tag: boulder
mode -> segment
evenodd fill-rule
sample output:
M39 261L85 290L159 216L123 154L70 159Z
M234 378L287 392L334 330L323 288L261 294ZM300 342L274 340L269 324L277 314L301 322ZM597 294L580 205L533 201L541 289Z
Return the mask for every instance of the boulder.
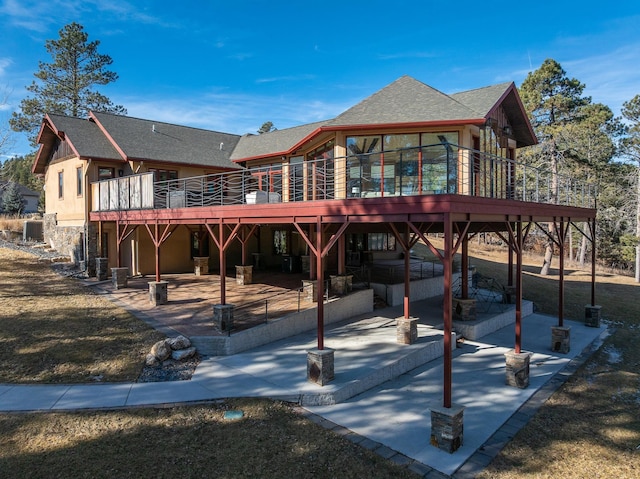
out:
M186 336L180 335L174 338L170 338L166 340L172 351L182 350L191 347L191 342Z
M171 356L171 349L166 339L161 341L159 341L152 346L150 354L154 355L159 361L163 361L167 359Z
M146 366L150 366L152 367L156 366L160 364L160 362L157 357L154 354L150 353L148 354L147 354L145 362Z
M189 358L195 355L196 351L196 347L187 347L189 348L173 351L171 354L172 359L179 361L182 360Z

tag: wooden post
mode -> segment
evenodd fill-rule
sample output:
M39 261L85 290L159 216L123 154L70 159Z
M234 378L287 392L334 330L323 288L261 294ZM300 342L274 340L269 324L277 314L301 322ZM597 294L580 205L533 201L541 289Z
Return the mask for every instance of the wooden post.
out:
M321 218L317 217L316 234L316 258L317 286L316 290L317 296L317 330L318 350L324 350L324 277L322 251L322 229Z
M520 355L521 351L522 339L521 335L522 321L522 257L523 242L522 222L519 218L516 225L516 237L515 241L516 253L516 301L515 299L516 319L515 332L516 336L515 341L515 353Z

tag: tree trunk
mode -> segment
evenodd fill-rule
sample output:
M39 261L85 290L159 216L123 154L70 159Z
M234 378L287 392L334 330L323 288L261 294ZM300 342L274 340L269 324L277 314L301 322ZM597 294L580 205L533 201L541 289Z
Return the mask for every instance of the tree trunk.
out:
M579 263L581 267L583 267L585 263L585 259L587 250L587 237L583 235L581 242L579 257ZM586 224L585 226L585 231L586 229Z
M550 148L551 170L552 174L549 195L549 202L553 204L558 204L558 182L559 154L553 140L550 140ZM543 276L549 275L553 256L554 244L553 240L550 237L546 247L544 261L540 273ZM548 223L549 234L553 237L555 234L555 230L554 223Z

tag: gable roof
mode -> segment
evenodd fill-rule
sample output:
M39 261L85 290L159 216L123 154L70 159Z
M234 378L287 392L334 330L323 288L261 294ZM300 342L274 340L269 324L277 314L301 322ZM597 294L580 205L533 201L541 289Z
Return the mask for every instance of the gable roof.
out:
M468 106L433 88L408 76L403 76L346 111L329 123L332 126L373 125L432 123L462 122L483 124L484 118Z
M513 82L507 82L499 84L467 91L456 93L450 96L455 99L465 104L481 114L486 118L490 118L492 114L498 107L502 107L509 120L509 122L513 130L513 135L517 142L518 147L535 145L538 142L534 132L519 96L517 92L517 88Z
M149 160L183 164L236 169L237 168L230 160L230 156L240 139L239 135L230 134L160 122L101 112L90 112L90 115L104 134L118 150L121 156L127 160Z
M259 135L246 135L241 138L236 149L231 157L233 161L239 162L262 157L290 154L305 142L322 132L350 129L381 127L418 126L438 126L472 124L483 126L501 106L509 118L518 147L532 145L537 141L513 83L503 83L449 95L441 92L409 76L403 76L331 120L301 126L284 130L279 130Z
M9 181L0 180L0 196L13 184L17 185L20 195L24 197L31 197L40 198L40 192L33 190L15 182Z
M82 159L106 159L123 161L122 157L100 130L94 122L84 119L55 114L47 114L41 127L37 141L41 144L32 168L33 173L44 173L46 162L52 154L58 139L67 141L75 155Z
M266 133L256 135L250 134L242 136L236 148L231 156L231 160L247 160L257 156L263 156L265 152L271 152L272 155L285 154L293 148L300 142L321 129L327 123L326 121L307 124L282 130L276 130Z

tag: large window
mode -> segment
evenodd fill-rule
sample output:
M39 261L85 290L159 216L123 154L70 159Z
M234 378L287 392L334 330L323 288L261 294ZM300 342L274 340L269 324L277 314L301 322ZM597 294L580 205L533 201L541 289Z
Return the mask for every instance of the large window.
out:
M458 132L450 132L446 133L427 133L422 135L422 192L428 194L453 193L457 193L457 166L458 156L457 152L458 136Z
M367 197L449 193L457 193L457 156L458 132L435 132L429 133L396 134L348 137L346 142L348 154L347 163L347 197Z
M332 140L307 153L307 199L311 200L334 199L334 141Z
M288 239L287 241L288 236L288 232L285 230L274 230L273 235L273 250L276 255L284 255L288 253Z
M370 251L396 251L396 240L394 235L390 233L368 233L368 247Z

